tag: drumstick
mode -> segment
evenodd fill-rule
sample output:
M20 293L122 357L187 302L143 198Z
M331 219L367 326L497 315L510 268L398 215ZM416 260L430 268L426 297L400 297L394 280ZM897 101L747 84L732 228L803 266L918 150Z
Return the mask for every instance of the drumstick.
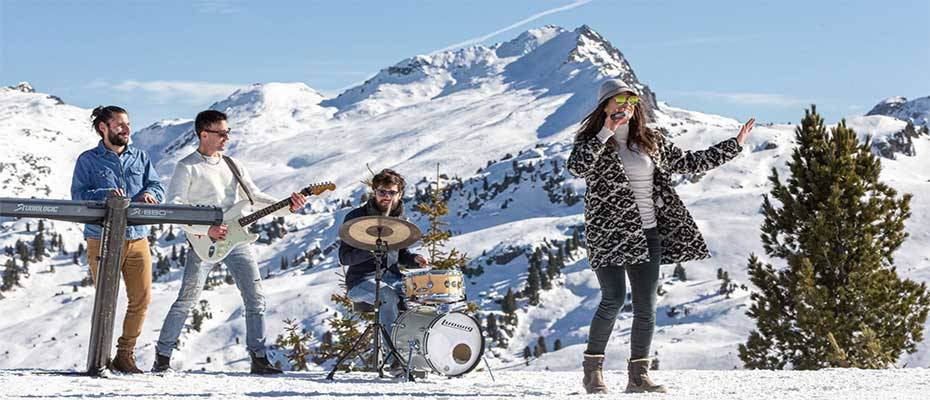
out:
M394 205L394 200L393 197L390 201L386 211L385 210L384 216L386 217L390 216L390 212L391 212Z

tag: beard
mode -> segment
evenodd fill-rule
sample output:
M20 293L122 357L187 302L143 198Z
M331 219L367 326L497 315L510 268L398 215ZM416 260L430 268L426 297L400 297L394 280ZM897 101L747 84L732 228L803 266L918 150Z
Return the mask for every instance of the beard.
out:
M391 205L390 201L380 202L382 201L374 201L376 202L374 203L378 205L378 209L382 212L387 212L387 208L391 206Z
M111 131L111 132L108 133L108 139L110 143L116 146L124 146L128 144L128 137L124 139L118 134Z
M391 206L389 201L387 201L383 202L376 199L375 203L378 209L381 213L384 213L388 211L387 209ZM395 201L392 210L397 207L397 201Z

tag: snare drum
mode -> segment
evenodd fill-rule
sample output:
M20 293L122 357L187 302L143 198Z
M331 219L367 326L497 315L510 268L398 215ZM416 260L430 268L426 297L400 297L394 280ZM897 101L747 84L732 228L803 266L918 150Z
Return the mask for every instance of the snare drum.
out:
M459 270L423 270L407 273L404 278L405 295L409 300L425 304L448 303L457 302L465 300L464 283L463 275Z
M391 335L394 345L406 364L408 356L410 356L408 368L431 371L443 375L453 377L463 375L473 370L479 363L484 351L485 343L481 328L477 320L469 315L459 311L442 313L434 306L421 306L404 312L395 321Z

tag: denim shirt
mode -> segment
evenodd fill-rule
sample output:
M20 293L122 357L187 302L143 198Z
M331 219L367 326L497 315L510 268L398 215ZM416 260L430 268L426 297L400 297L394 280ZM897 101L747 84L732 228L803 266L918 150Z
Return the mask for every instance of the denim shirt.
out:
M128 144L122 154L118 154L104 146L102 139L96 148L85 151L78 157L72 178L71 192L72 200L105 200L109 191L120 187L132 201L138 201L137 197L146 191L160 202L164 201L165 190L151 160L143 150ZM147 235L148 227L144 225L128 226L125 235L127 240L139 239ZM85 224L84 238L100 239L102 229L101 225Z

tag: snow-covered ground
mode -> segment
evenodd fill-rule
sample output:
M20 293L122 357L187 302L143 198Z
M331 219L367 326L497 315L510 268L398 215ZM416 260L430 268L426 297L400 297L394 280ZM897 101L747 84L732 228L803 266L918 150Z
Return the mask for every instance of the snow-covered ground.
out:
M930 390L930 369L898 369L874 371L849 369L831 369L818 371L682 370L654 371L651 375L670 390L668 394L623 394L627 379L625 371L605 371L605 379L612 393L587 397L581 385L582 372L526 371L496 371L494 382L486 372L474 372L462 378L452 379L433 377L423 381L409 382L377 377L374 373L339 374L334 381L326 381L324 371L294 373L273 377L258 377L234 371L219 371L175 373L164 376L137 376L115 375L108 379L57 375L51 371L23 369L19 370L0 370L0 396L5 399L40 399L87 398L167 400L208 398L233 399L299 399L308 398L331 399L496 399L519 398L554 399L578 398L671 399L775 399L782 400L925 399Z

